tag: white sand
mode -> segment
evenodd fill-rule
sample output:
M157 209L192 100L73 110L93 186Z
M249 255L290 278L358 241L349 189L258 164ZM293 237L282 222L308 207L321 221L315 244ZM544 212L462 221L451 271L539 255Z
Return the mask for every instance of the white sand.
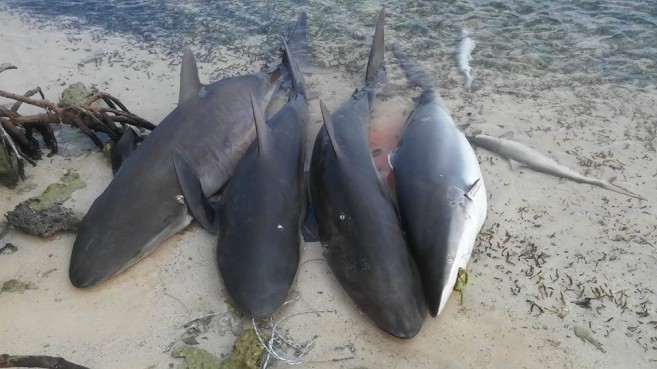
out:
M595 187L568 182L527 170L511 171L503 160L479 149L478 153L490 196L488 217L469 267L470 279L460 306L456 292L439 318L428 318L418 336L408 342L391 338L368 322L351 303L324 262L319 244L305 244L293 296L299 298L280 314L328 310L334 312L295 316L283 324L300 343L317 335L314 361L300 367L317 368L652 368L657 364L657 298L655 292L657 269L657 167L654 163L657 93L609 84L582 86L572 82L568 76L547 76L542 79L478 69L474 60L475 93L465 94L461 77L454 70L443 83L443 96L457 123L471 123L471 130L495 135L514 130L516 139L583 173L602 178L617 177L617 183L649 199L640 201ZM0 353L56 355L93 368L163 368L178 361L163 350L183 334L182 323L213 312L220 313L199 340L200 346L219 356L229 353L239 327L251 324L231 316L215 263L215 240L195 224L159 247L154 253L124 273L96 287L84 290L72 288L66 271L74 234L64 234L52 240L42 240L11 231L0 243L11 242L20 248L13 255L0 255L0 280L17 279L35 284L39 289L0 295ZM177 103L179 59L166 58L159 50L142 50L138 43L97 33L72 36L56 30L32 28L0 14L0 63L9 62L20 68L0 74L0 89L19 93L38 86L55 102L66 84L79 81L115 95L135 113L158 123ZM4 214L21 201L40 192L71 168L88 184L66 204L82 215L111 179L111 168L99 152L93 149L83 156L70 158L56 156L39 161L37 168L27 167L28 178L13 190L0 187L0 213ZM359 84L339 73L309 78L309 83L334 110ZM201 79L215 81L217 70L253 70L258 68L224 54L225 64L200 64ZM577 306L574 302L594 295L593 288L612 290L616 299L591 300L592 310ZM606 354L572 334L575 326L586 327L604 346ZM98 50L105 53L101 63L77 64ZM317 100L311 101L313 132L320 126ZM407 91L399 106L408 106L414 91ZM399 111L377 112L377 117L393 114L399 121L403 115ZM530 301L544 310L531 309Z

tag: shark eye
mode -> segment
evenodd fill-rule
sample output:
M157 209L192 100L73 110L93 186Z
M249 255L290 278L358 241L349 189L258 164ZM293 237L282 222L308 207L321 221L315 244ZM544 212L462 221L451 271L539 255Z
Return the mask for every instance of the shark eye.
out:
M341 212L339 215L339 219L341 220L345 220L346 219L346 215L345 214Z

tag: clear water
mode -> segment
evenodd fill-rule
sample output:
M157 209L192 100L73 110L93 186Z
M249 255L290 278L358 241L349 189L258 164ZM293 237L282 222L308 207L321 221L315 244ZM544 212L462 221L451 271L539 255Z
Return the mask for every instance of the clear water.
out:
M407 45L419 60L432 60L450 69L453 65L453 53L459 31L464 27L472 31L478 43L472 67L502 72L520 73L539 77L546 73L565 74L585 83L607 81L635 84L642 87L655 85L657 81L657 9L651 1L573 1L563 0L540 2L526 0L506 1L475 0L466 2L417 0L404 1L302 0L269 1L147 0L120 1L116 0L2 0L5 4L22 12L27 19L56 24L63 28L76 29L99 27L111 33L135 36L148 43L153 43L175 51L190 43L205 49L220 45L266 55L272 51L279 34L287 33L300 9L307 11L311 18L309 24L313 52L350 70L359 67L368 50L360 46L370 34L377 11L385 4L388 15L385 39ZM251 41L247 46L243 43L248 37Z

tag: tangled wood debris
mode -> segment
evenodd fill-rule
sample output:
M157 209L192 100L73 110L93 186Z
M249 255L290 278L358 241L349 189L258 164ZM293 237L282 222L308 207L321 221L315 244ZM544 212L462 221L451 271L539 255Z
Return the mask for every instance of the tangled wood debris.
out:
M6 354L2 354L0 357L0 368L16 368L20 367L62 369L89 369L86 367L72 363L60 357L46 356L13 356Z
M89 137L97 147L102 148L103 143L96 133L105 133L113 142L118 139L129 125L148 130L153 130L156 126L144 119L132 113L116 98L106 93L100 92L94 94L79 104L56 104L46 99L42 90L38 87L21 95L5 91L0 89L0 97L15 101L11 108L0 106L0 152L9 166L16 165L21 179L25 179L24 161L36 166L36 160L41 159L42 153L38 142L34 137L35 130L40 134L46 147L50 150L48 158L58 153L58 144L51 125L65 123L77 127ZM45 110L44 114L20 115L19 109L23 103ZM4 71L17 68L10 64L0 64L0 73ZM40 99L32 98L38 94Z

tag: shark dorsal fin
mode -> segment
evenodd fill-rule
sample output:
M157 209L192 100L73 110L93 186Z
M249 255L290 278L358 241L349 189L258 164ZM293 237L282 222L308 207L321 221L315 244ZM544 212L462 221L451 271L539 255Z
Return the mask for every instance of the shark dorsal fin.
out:
M255 122L259 155L262 155L268 152L269 148L269 127L267 126L265 117L258 105L255 98L251 91L250 95L252 108Z
M382 8L378 15L376 27L368 62L366 73L366 84L371 86L379 82L383 75L384 69L384 35L385 13L385 8Z
M182 62L180 82L179 105L196 97L202 86L200 82L196 61L193 53L189 47L185 49Z
M320 106L324 122L329 138L329 140L338 159L341 159L342 157L341 149L338 142L336 140L336 136L331 114L325 104L320 99Z

